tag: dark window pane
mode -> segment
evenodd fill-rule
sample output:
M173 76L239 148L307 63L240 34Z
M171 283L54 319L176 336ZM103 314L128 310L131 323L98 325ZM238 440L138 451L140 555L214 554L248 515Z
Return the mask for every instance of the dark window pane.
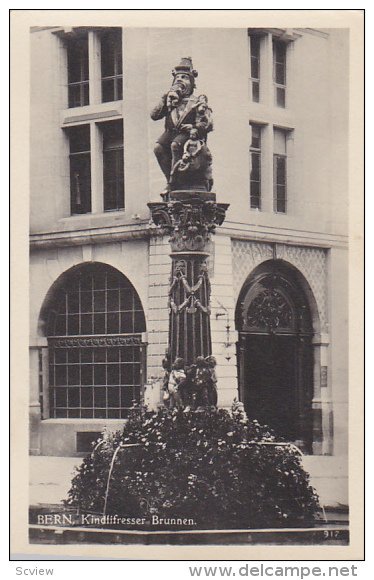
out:
M101 62L102 84L102 101L105 102L122 99L122 46L121 29L114 29L102 35L101 42Z
M88 364L84 364L81 368L81 384L84 385L92 385L93 383L93 370L92 366Z
M68 373L68 385L79 385L80 383L80 369L79 365L69 365L67 369Z
M260 196L256 195L255 195L251 193L250 205L252 209L259 209L261 208L260 201Z
M107 276L105 271L97 271L99 272L95 272L95 274L93 277L93 286L94 290L104 290L106 287L106 280Z
M67 407L67 389L65 388L57 388L55 392L56 392L56 407Z
M94 385L106 385L106 370L105 365L95 365L94 368Z
M260 126L256 125L251 125L251 130L252 136L251 147L253 148L260 149L261 145L261 130Z
M79 311L79 296L78 292L70 292L68 295L68 308L70 313L78 313Z
M110 312L118 312L119 310L119 290L108 290L107 295L107 311Z
M108 409L107 414L108 418L120 418L120 410L118 409Z
M85 313L89 313L92 312L93 305L92 304L92 292L84 291L82 292L81 293L81 299L80 297L81 305L81 312Z
M120 383L120 366L117 364L112 364L107 366L107 384L110 385L119 385Z
M103 172L104 194L104 210L117 210L124 208L124 168L123 145L123 125L122 121L102 123L103 141Z
M68 44L67 51L68 82L69 102L69 107L74 107L83 106L89 104L89 90L88 43L88 37L87 36L77 39L70 39Z
M60 385L63 386L67 384L67 374L66 367L64 366L56 366L55 369L55 385L58 386Z
M92 362L93 353L92 349L88 348L82 348L81 353L81 359L82 363L87 363Z
M102 407L106 408L106 388L104 387L98 387L94 388L94 404L95 408Z
M90 293L90 296L92 290L93 278L90 274L86 273L86 275L82 275L79 280L81 291L85 291ZM96 275L95 278L96 280Z
M140 365L135 365L133 368L133 384L140 385Z
M120 293L120 307L122 311L125 310L131 310L132 308L132 294L133 294L130 288L121 288Z
M109 387L108 390L108 406L111 407L119 407L120 394L119 393L119 387Z
M63 336L67 334L66 321L66 316L64 315L58 315L56 318L55 330L54 334L57 336Z
M132 388L122 387L121 390L121 407L130 407L133 405L133 401L134 397Z
M252 78L257 79L259 78L259 61L256 57L255 59L252 55L251 62L251 76Z
M138 333L146 331L145 330L145 320L143 311L138 311L140 312L135 312L134 317L134 332Z
M278 84L285 85L285 69L283 64L277 63L275 65L275 82Z
M105 291L95 291L94 294L94 311L97 312L104 312L106 308L105 293Z
M102 80L102 101L105 102L110 102L116 100L114 99L115 89L115 81L112 77L108 79Z
M135 362L139 362L140 360L140 349L138 348L133 348L133 361Z
M66 314L67 310L67 306L66 293L65 291L62 291L59 296L58 300L59 304L57 310L58 313L61 314Z
M251 188L251 198L254 197L260 198L260 183L255 181L252 181L250 186Z
M81 389L81 401L82 407L93 407L93 388L90 386Z
M90 151L90 129L89 125L82 125L69 129L69 135L70 153L82 153Z
M90 129L88 124L83 126L75 127L69 130L70 154L70 179L71 201L71 210L72 214L83 213L91 212L91 170L90 147Z
M260 100L260 96L259 83L256 81L252 81L252 100L255 102L259 102Z
M286 183L286 159L282 157L277 157L277 184L282 184L282 185Z
M77 388L69 388L68 391L68 406L71 407L79 407L80 405L80 388L76 387Z
M107 316L107 333L110 334L118 334L120 331L120 317L119 313L108 313Z
M75 84L69 85L68 92L68 104L69 108L73 108L78 107L85 106L89 104L89 82L82 82Z
M89 334L89 335L93 333L93 322L92 315L90 314L82 314L81 317L81 334Z
M121 361L124 362L132 362L134 359L133 347L129 346L126 346L121 348Z
M68 350L68 363L78 363L79 361L79 356L80 350L77 348L73 348Z
M97 362L105 362L106 360L106 349L104 348L96 348L98 349L94 349L94 361Z
M79 315L68 315L68 330L67 334L70 335L75 335L79 334Z
M55 355L55 364L64 363L67 361L67 350L65 349L57 349L54 351Z
M286 89L277 87L276 90L276 102L277 106L284 107L285 107L285 90Z
M127 280L121 276L118 272L111 270L107 272L107 285L108 289L119 289L124 284L128 284Z
M93 418L93 410L91 409L84 409L84 408L80 410L81 418Z
M118 362L119 360L119 348L115 347L113 348L108 348L107 351L107 358L108 362Z
M97 418L106 418L107 414L107 412L105 408L101 408L103 409L95 409L94 412L94 417Z
M88 38L87 36L81 39L71 40L68 45L68 49L67 53L68 59L68 83L83 81L84 80L88 80Z
M95 314L94 321L94 334L105 334L105 314Z
M134 331L133 328L133 313L131 312L123 312L125 313L121 313L121 333L131 333Z
M69 409L68 412L68 418L80 418L80 412L79 408L75 408L73 409Z
M254 181L260 181L260 155L261 154L252 152L251 157L251 180Z
M121 367L121 378L120 380L122 385L132 385L133 383L133 365L129 364L122 364Z
M123 98L123 84L122 77L118 77L120 78L116 78L115 83L116 84L115 88L116 92L115 94L116 98L115 100L122 100Z
M276 211L280 213L285 213L286 211L286 203L285 199L277 199L277 204Z

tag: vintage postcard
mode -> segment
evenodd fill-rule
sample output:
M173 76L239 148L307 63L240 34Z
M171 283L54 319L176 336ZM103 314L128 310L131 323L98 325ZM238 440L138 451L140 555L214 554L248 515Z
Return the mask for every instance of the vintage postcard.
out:
M362 366L363 106L363 11L347 10L214 11L16 10L11 13L13 234L12 499L12 553L20 554L157 559L359 559L363 557L363 370Z

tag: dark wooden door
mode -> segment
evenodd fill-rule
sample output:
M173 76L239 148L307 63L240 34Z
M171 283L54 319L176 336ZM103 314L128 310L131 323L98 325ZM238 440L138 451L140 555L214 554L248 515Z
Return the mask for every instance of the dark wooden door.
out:
M291 441L298 438L299 401L298 394L298 370L299 366L297 340L297 336L275 335L252 335L241 335L244 342L242 350L244 377L244 399L245 409L249 418L258 420L260 424L265 424L272 428L277 435Z

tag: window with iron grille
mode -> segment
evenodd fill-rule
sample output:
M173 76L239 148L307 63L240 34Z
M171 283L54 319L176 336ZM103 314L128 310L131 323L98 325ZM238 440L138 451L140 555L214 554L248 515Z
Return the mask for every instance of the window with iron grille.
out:
M287 131L274 128L274 144L273 167L273 183L274 205L274 211L280 213L286 213L287 205Z
M122 45L122 30L119 28L114 28L107 31L101 35L101 65L102 87L102 102L107 102L111 101L122 100L123 94Z
M84 106L89 104L89 76L88 53L88 34L69 39L67 45L68 88L68 104L69 108L79 107Z
M282 108L286 107L286 65L287 43L273 39L273 73L275 96L275 104Z
M143 383L144 347L140 333L145 332L145 318L140 300L134 288L124 275L112 268L101 264L88 264L68 275L63 284L57 291L47 320L49 356L49 385L50 398L49 405L51 418L124 418L135 402L140 403Z
M71 205L71 214L82 214L91 212L91 163L90 140L90 125L82 125L73 127L68 130L70 153L70 183Z
M249 36L250 50L250 75L251 97L253 102L260 102L260 36L251 35Z
M254 209L261 209L261 125L250 124L251 132L250 159L250 207Z
M104 199L104 211L124 209L124 160L123 137L123 122L121 120L101 124L103 139L103 177Z

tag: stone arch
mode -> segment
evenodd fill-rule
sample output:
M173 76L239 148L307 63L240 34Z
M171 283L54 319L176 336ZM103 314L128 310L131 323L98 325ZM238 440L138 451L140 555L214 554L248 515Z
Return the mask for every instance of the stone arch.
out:
M310 452L315 448L314 441L320 439L320 420L316 421L315 400L318 393L320 372L314 343L321 330L318 305L308 282L300 271L287 261L278 259L270 259L262 262L254 268L245 281L239 293L235 313L235 325L239 335L238 356L239 396L244 403L249 416L274 428L278 435L303 447L305 451Z

